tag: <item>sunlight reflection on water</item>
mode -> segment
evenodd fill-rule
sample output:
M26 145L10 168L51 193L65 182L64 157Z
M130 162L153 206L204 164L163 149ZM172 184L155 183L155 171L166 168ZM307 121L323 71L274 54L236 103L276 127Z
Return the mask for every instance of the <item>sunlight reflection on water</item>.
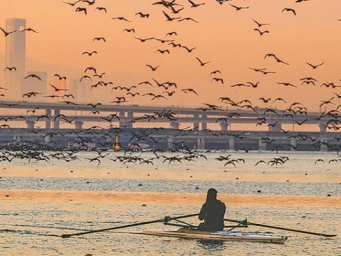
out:
M84 255L88 253L95 255L336 255L340 248L340 231L339 227L340 215L340 175L336 165L315 166L314 159L322 156L316 154L289 154L293 162L281 167L253 166L261 158L272 158L272 154L239 154L246 159L246 165L224 168L222 164L212 160L220 154L211 154L208 161L202 160L184 165L156 163L152 166L127 166L104 160L100 166L86 164L82 161L73 165L40 163L30 166L17 162L3 168L0 173L1 226L0 224L1 255ZM246 218L252 222L339 235L333 239L273 229L262 229L250 225L246 231L254 232L258 231L290 237L284 245L228 242L220 243L203 243L199 241L173 238L146 236L129 233L146 229L163 228L162 223L117 230L121 232L102 232L62 239L59 235L89 230L103 229L130 223L159 219L167 215L183 215L197 212L205 198L206 190L214 186L219 192L218 196L227 204L226 218L241 220ZM198 219L190 218L189 223L198 224ZM326 154L327 159L335 156ZM327 197L327 193L331 193L332 197ZM69 173L72 166L73 173Z

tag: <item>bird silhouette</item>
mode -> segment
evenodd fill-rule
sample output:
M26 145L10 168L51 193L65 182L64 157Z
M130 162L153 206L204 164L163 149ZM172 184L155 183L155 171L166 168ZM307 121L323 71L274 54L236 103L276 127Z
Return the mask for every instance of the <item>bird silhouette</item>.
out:
M95 10L96 12L96 10L103 11L106 13L107 13L107 9L104 7L96 7Z
M186 46L182 45L181 47L185 49L186 49L187 52L190 53L194 50L196 49L196 47L190 48L189 48Z
M296 11L294 9L290 8L285 8L281 11L283 12L286 11L287 12L291 12L295 15L296 15Z
M135 29L134 28L128 29L127 28L123 30L122 33L125 32L131 33L129 32L135 33Z
M159 52L162 54L166 53L169 54L170 54L170 51L167 49L163 50L159 49L155 51L156 52L154 53Z
M146 42L146 41L154 39L153 37L149 38L143 38L133 37L136 39L140 41L141 42Z
M21 32L25 32L26 31L30 32L39 33L37 31L31 28L26 28L22 30L19 31Z
M27 75L24 79L31 78L35 78L41 81L43 80L37 75L35 74L31 74Z
M199 62L201 66L205 66L207 64L211 62L211 61L206 62L202 62L197 56L196 58Z
M17 30L12 31L8 32L4 30L4 29L0 27L0 29L4 34L5 38L6 37L11 34L16 32Z
M130 22L132 22L128 20L124 17L120 16L121 17L113 17L112 19L116 20L115 19L122 21Z
M190 17L184 17L186 18L181 18L177 21L179 22L186 21L186 20L196 22L194 23L199 23L199 22Z
M177 36L177 32L175 31L170 32L166 33L165 37L166 36L167 37L168 36L172 36L173 35Z
M69 3L71 2L66 2L64 1L62 2L71 6L74 6L78 3L82 1L80 0L77 1L72 3L73 2Z
M5 67L4 71L9 70L10 71L15 70L13 71L17 71L16 67L12 66L14 67Z
M88 52L86 51L82 53L82 55L86 55L91 56L94 54L97 54L97 51Z
M211 82L213 81L222 82L220 83L224 84L224 82L222 78L219 78L213 77L211 81Z
M147 14L145 14L141 12L138 12L134 15L137 15L141 17L142 18L149 18L150 15L146 13Z
M59 80L66 80L66 77L64 76L62 76L58 74L54 74L54 76L58 77Z
M261 36L266 33L270 33L269 32L268 30L262 31L260 29L256 28L255 27L254 31L258 31Z
M191 8L200 7L198 6L205 5L205 2L201 3L197 3L199 4L192 2L194 1L189 0L187 1L191 4Z
M83 12L86 16L87 14L87 9L86 8L78 7L77 7L75 11L76 12Z
M306 62L308 65L314 69L315 69L320 66L324 64L324 62L321 63L316 65L311 64L307 62Z
M172 21L178 19L180 19L180 17L175 17L173 18L168 15L164 10L163 12L164 16L166 17L167 21Z
M230 4L231 7L235 8L236 12L237 11L244 9L248 9L250 7L246 6L248 7L242 7Z
M184 88L186 89L181 89L181 91L185 92L183 93L187 93L191 92L199 96L199 95L194 89L190 88Z
M55 92L64 91L68 91L68 89L62 89L58 88L52 84L49 85L53 88Z
M252 20L258 25L256 26L260 27L267 25L270 25L270 23L261 23L253 19Z
M106 42L106 39L103 37L96 37L92 39L94 40L92 41L101 41Z

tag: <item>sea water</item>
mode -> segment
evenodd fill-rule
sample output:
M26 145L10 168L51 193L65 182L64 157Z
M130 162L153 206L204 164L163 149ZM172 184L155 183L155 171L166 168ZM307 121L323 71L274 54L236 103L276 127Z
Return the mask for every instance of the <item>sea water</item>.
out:
M247 153L231 151L208 152L204 151L195 153L199 156L186 161L187 152L159 153L159 159L151 152L110 152L98 162L88 160L97 156L97 152L77 152L78 159L70 162L50 157L50 161L31 161L20 159L0 162L0 255L166 255L341 255L341 171L338 155L334 152L269 152L251 151ZM212 187L218 189L218 199L224 201L227 207L225 218L239 220L247 219L249 222L319 233L336 234L333 238L259 227L251 225L241 231L289 236L284 245L261 243L231 242L209 243L198 240L186 240L175 238L159 237L136 234L148 229L165 228L162 223L151 224L116 230L62 238L61 234L72 234L84 231L104 229L128 224L161 219L166 216L176 216L197 213L205 199L207 190ZM152 159L152 164L131 161L121 162L114 159L122 155L132 160L136 156L145 159ZM216 160L221 156L236 160L235 165ZM199 220L195 217L182 220L197 226ZM281 164L273 164L272 159L284 158L289 159ZM168 162L169 157L175 157L181 161ZM234 225L230 221L225 225ZM258 163L262 159L265 163Z

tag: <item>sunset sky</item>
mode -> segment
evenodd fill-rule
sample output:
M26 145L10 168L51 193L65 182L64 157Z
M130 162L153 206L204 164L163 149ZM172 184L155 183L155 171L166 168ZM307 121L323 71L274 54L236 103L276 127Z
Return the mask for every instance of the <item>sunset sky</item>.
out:
M214 0L194 0L193 3L206 3L193 9L188 0L176 0L175 10L185 8L176 15L166 6L153 4L157 0L96 0L92 6L85 2L80 2L72 6L60 0L1 0L0 5L0 27L6 29L6 18L26 18L27 26L40 33L27 32L27 57L54 65L70 67L74 71L49 70L50 79L55 72L66 76L70 79L80 79L84 74L85 67L94 66L99 73L106 72L101 80L107 82L111 81L113 85L94 87L89 101L100 101L107 104L117 96L125 96L128 102L123 104L201 106L205 103L224 105L218 98L227 96L236 102L247 99L251 101L253 106L286 108L296 101L300 102L311 111L318 111L321 103L334 97L332 104L324 105L329 109L336 109L341 102L336 94L341 95L341 0L313 0L297 3L293 0L238 0L228 1L221 4ZM171 40L175 43L190 48L197 47L190 53L180 47L174 47L167 42L162 43L155 39L143 42L137 39L150 37ZM153 79L161 83L169 81L177 84L177 88L171 87L167 90L176 92L169 97L164 89L157 86ZM129 87L135 85L131 92L141 94L134 97L126 95L126 91L116 90L111 91L111 87L119 85ZM5 52L5 37L0 30L0 52ZM270 31L262 35L254 30L258 26L253 20L268 24L258 28L262 31ZM316 85L303 83L305 77L312 77L317 80ZM273 72L265 75L249 68L264 69ZM153 97L144 94L149 92L166 97L152 100ZM239 84L255 83L259 81L258 87L232 85ZM87 16L82 12L75 12L77 7L87 8ZM276 62L272 56L264 57L268 54L273 54L285 63ZM148 13L150 18L141 18L136 12ZM172 21L167 21L163 11L173 18L181 17ZM97 54L86 56L83 52L96 50ZM181 90L189 88L195 90L199 95ZM96 37L104 37L107 42L92 40ZM284 7L295 9L296 15L290 11L283 11ZM146 64L160 67L153 72ZM232 5L249 8L237 11ZM272 99L267 103L261 102L260 97ZM141 81L149 81L154 87L146 84L138 85ZM0 59L0 68L5 69L5 61ZM202 67L196 57L208 63ZM170 53L161 54L157 49L164 50L168 49ZM315 69L309 66L307 62L314 65L323 64ZM298 87L286 86L277 83L289 83ZM280 96L287 102L280 101L272 102ZM223 83L213 80L213 78L223 78ZM123 17L131 22L113 18L116 17ZM221 74L210 74L215 70L220 70ZM107 12L96 9L98 7L105 7ZM190 17L199 23L189 20L179 20ZM134 28L135 33L122 30ZM177 35L165 35L175 30ZM330 83L340 87L324 86ZM91 83L99 81L94 78ZM27 71L32 69L27 65Z

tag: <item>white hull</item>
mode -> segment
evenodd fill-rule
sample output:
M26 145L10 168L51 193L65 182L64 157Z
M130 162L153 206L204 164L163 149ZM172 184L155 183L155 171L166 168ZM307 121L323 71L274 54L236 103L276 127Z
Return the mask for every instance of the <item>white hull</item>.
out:
M216 232L200 231L188 229L179 229L171 231L163 230L151 230L142 232L145 234L159 236L173 237L189 239L196 239L212 241L234 241L255 242L274 243L283 244L287 239L287 237L281 236L275 236L256 234L249 233L243 232L238 232L220 231Z

